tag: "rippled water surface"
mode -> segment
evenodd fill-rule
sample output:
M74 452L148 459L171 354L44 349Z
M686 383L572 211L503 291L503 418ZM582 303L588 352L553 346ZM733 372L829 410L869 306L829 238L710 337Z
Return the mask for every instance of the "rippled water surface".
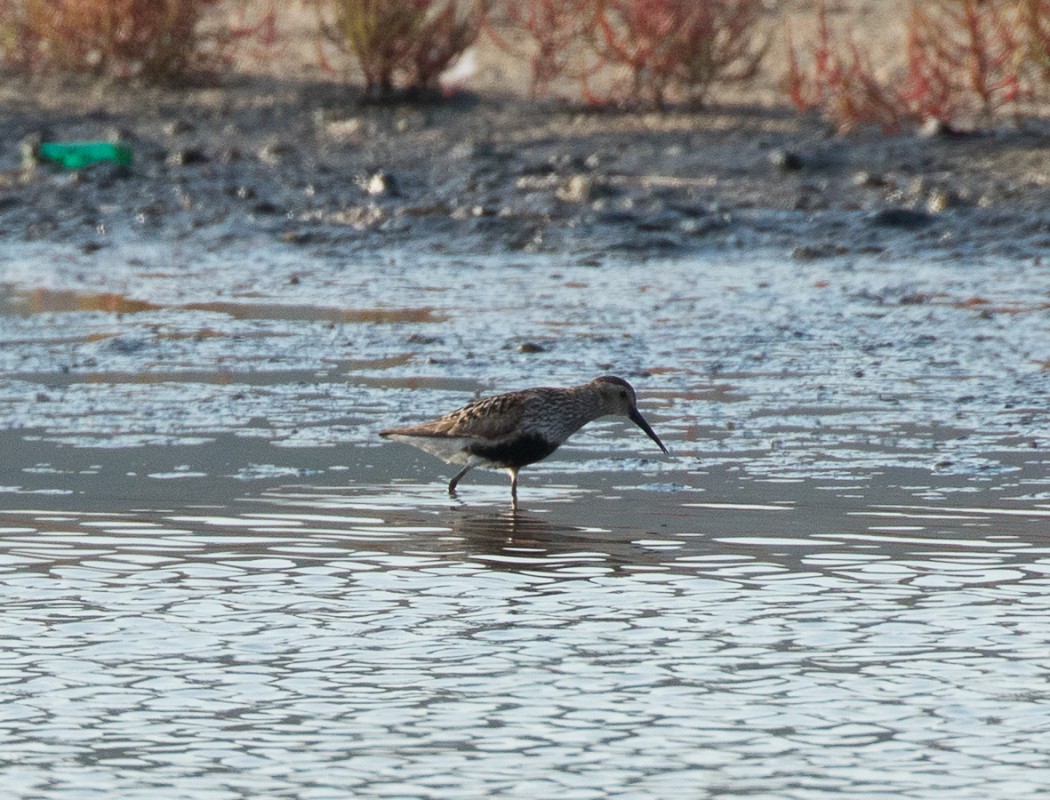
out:
M397 253L367 265L299 254L250 265L170 251L48 256L27 248L0 256L0 778L8 796L23 798L669 797L826 798L1035 798L1050 785L1050 659L1049 270L1040 264L781 263L777 258L642 263L466 260ZM422 453L375 439L379 428L448 411L482 391L583 380L612 370L636 383L643 411L674 453L665 459L638 430L615 423L589 427L549 461L522 472L520 512L511 513L504 476L471 473L454 501L444 492L450 469Z

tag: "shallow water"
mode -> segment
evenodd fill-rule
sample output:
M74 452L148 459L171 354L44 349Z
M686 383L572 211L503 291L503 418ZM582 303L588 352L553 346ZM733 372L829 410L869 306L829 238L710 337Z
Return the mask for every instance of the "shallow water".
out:
M599 797L1027 797L1050 785L1046 642L1050 640L1050 494L1047 447L1050 344L1049 269L1037 263L780 262L773 257L681 262L474 260L394 252L368 265L283 250L247 265L213 253L141 248L88 255L27 247L0 255L0 604L0 777L15 797ZM407 447L376 441L378 428L447 411L481 391L574 382L608 370L627 375L638 387L644 413L674 453L665 459L638 430L615 423L591 426L549 461L522 472L522 511L510 513L504 476L471 473L454 501L444 491L449 468Z

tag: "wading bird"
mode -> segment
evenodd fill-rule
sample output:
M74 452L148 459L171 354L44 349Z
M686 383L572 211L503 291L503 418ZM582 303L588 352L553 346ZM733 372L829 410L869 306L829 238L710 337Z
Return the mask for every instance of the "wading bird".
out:
M602 376L582 385L565 388L532 388L480 399L437 419L417 425L380 431L380 436L413 445L449 463L464 466L449 482L448 491L454 495L458 482L472 469L477 466L505 470L510 474L512 505L517 508L517 479L520 468L547 458L569 437L591 420L610 415L625 416L637 425L667 454L666 448L638 410L635 391L627 381L615 376Z

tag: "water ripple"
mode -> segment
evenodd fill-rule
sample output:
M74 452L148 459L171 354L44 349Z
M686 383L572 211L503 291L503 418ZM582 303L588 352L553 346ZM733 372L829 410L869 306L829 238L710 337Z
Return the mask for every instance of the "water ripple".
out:
M1038 764L1050 741L1045 719L1045 642L1050 633L1050 552L1021 529L966 538L950 534L903 535L871 529L796 535L698 533L683 526L640 538L633 529L577 527L544 515L402 502L403 486L388 494L297 488L270 491L239 508L106 514L30 510L0 512L0 642L0 737L9 791L72 798L103 790L132 798L164 784L186 795L226 798L278 795L335 797L346 791L407 797L469 796L482 790L511 798L547 795L645 796L716 783L758 796L995 796L1037 788L1049 776ZM905 513L940 526L994 513L996 509L924 507L861 510L852 518L862 525L884 513ZM763 504L725 504L716 519L771 513Z

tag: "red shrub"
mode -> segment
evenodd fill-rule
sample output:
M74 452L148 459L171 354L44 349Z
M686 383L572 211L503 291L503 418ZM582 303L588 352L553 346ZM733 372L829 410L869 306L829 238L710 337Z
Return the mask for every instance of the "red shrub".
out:
M534 96L546 92L554 81L566 75L581 79L593 71L582 63L586 55L588 32L594 29L595 0L524 0L508 4L507 13L512 24L526 34L533 43L533 50L528 56L531 70L530 93ZM509 46L503 37L493 34L501 46Z
M1002 106L1016 103L1023 93L1019 70L1021 48L1008 15L1007 2L986 0L936 0L921 6L913 4L909 22L909 78L902 96L913 117L947 120L967 110L977 112L987 120Z
M435 89L439 76L477 39L487 6L486 0L476 0L464 14L460 12L456 0L437 3L430 0L314 0L323 38L354 57L364 76L367 95L374 98L389 97L400 84L408 90Z
M833 122L842 133L858 126L876 124L887 130L897 130L901 121L901 105L893 92L883 87L876 78L867 56L849 36L845 46L836 42L827 21L825 3L820 0L817 9L817 42L809 47L812 66L811 73L802 68L789 28L787 91L792 102L800 112L819 110Z
M911 6L906 35L906 69L892 84L877 81L866 56L851 39L845 47L836 44L829 29L823 0L817 7L818 39L810 48L812 70L803 69L789 33L788 95L799 110L819 109L843 131L863 124L877 124L892 131L905 121L922 122L932 118L945 122L981 117L987 121L1002 107L1015 104L1030 92L1025 79L1035 56L1042 54L1039 70L1050 79L1050 0L932 0Z
M1018 4L1016 17L1021 50L1020 55L1021 67L1033 85L1039 86L1045 91L1046 85L1050 83L1050 0L1018 0Z
M412 88L430 90L436 89L438 79L478 37L485 14L483 3L477 3L471 13L459 14L455 2L449 2L424 23L412 52L412 66L409 84Z
M650 102L660 107L673 98L703 104L714 84L752 78L767 48L757 43L756 26L762 11L762 0L525 0L507 5L509 22L527 35L530 42L531 90L534 95L546 91L555 80L563 76L579 80L584 98L599 105L614 102ZM605 92L594 91L590 81L606 67L626 71L630 77L627 85L617 85ZM511 47L502 36L492 33L502 47Z
M10 65L29 71L53 70L125 77L138 76L153 80L165 80L179 77L196 70L214 68L227 61L233 42L265 27L272 14L257 26L204 32L201 23L206 9L217 4L219 0L0 0L0 57Z
M671 93L678 92L694 104L703 104L715 83L744 80L753 77L766 48L756 44L755 27L763 7L758 0L596 0L596 31L593 47L605 62L627 68L631 76L630 86L618 93L614 91L609 99L648 100L661 107Z

